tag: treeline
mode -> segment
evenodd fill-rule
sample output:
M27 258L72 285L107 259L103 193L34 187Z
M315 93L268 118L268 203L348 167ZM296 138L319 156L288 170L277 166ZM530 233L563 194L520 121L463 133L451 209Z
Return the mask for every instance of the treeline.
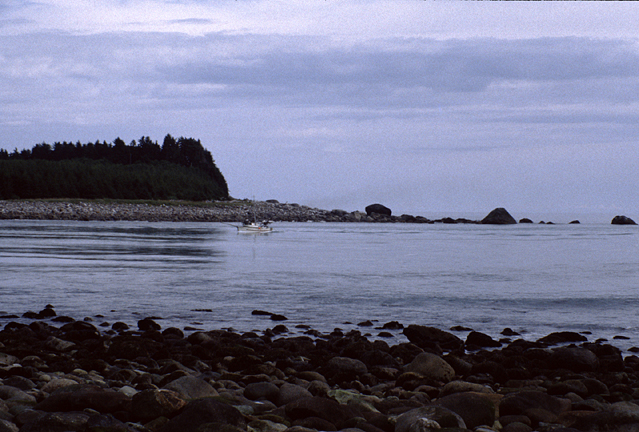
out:
M183 137L176 139L167 134L161 146L146 136L127 145L118 137L113 143L99 142L84 144L78 143L57 142L52 145L45 143L35 145L32 149L16 150L11 153L0 149L0 199L66 198L157 199L208 200L228 199L229 195L226 181L214 162L211 153L204 148L199 140Z

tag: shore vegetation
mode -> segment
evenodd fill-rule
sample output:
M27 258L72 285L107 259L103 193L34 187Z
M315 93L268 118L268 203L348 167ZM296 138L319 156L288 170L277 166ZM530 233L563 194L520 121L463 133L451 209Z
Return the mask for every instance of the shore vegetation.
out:
M97 141L84 144L80 143L57 142L52 145L45 143L35 145L32 149L16 150L11 153L0 149L0 199L49 199L53 198L74 199L159 200L187 200L191 201L224 200L229 198L227 183L214 161L210 152L205 149L199 140L183 137L176 139L167 134L161 146L146 136L127 145L119 137L111 143Z

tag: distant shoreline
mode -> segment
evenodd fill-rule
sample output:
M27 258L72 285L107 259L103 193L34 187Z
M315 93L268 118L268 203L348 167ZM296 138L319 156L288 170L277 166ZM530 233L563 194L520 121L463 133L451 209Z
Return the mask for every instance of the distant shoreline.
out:
M237 200L216 202L188 202L174 201L140 202L112 202L100 200L51 200L24 200L8 201L0 201L0 219L112 221L189 222L240 222L253 219L283 222L401 222L427 223L440 222L447 223L479 223L465 219L454 219L447 218L435 221L419 216L406 215L398 216L390 216L374 213L370 215L360 211L349 212L342 210L324 210L297 204L281 203L274 200L260 201Z
M241 222L254 219L278 222L365 222L392 223L408 223L479 224L480 220L447 217L436 219L405 214L388 216L376 213L368 214L364 211L326 210L293 203L280 203L275 200L261 201L239 200L198 202L194 201L124 201L71 199L69 200L0 200L0 220L70 220L93 221L138 221L161 222ZM519 223L553 224L553 222L534 222L524 217ZM577 219L569 223L580 223Z

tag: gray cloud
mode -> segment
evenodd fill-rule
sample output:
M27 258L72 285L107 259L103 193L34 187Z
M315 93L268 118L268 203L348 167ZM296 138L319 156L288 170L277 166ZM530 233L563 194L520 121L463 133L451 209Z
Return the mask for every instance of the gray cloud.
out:
M545 192L537 203L579 206L580 197L569 204L559 192L553 202L554 181L579 184L579 169L589 172L584 184L597 183L613 197L622 196L628 188L616 190L613 183L625 178L631 184L637 176L627 162L639 156L633 148L638 131L639 56L635 42L625 40L580 38L434 40L425 38L391 38L341 45L327 37L208 34L199 38L177 33L112 33L74 36L60 31L0 37L0 134L3 148L30 146L37 142L61 140L136 139L145 134L159 140L167 133L199 137L209 145L231 185L232 194L321 204L316 185L364 200L376 200L382 190L391 205L394 191L405 190L401 205L415 201L415 189L424 197L435 196L451 209L465 209L482 201L506 206L519 189L513 186L500 190L500 179L511 178ZM284 178L273 171L273 167L286 165L292 171ZM467 201L469 183L477 190L474 202ZM255 159L242 152L249 145Z

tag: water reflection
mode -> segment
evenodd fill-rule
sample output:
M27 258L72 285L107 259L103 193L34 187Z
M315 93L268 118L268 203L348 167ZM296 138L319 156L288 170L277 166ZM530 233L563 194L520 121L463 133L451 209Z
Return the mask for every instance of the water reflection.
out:
M110 261L116 259L130 261L165 261L198 258L199 260L210 261L223 255L223 251L217 246L223 231L210 225L196 226L172 225L165 223L152 224L135 222L110 222L104 223L27 221L3 221L0 233L0 257L21 258L21 264L26 265L30 259L94 260Z

